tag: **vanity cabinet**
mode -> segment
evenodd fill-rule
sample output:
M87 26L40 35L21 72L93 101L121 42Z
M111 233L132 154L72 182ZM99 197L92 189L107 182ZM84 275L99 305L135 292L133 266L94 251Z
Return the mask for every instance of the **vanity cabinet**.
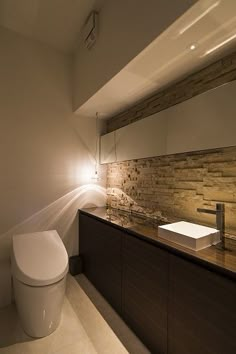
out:
M120 227L81 212L79 225L80 233L80 254L83 259L84 272L87 277L110 303L153 354L236 354L236 290L235 281L206 268L202 265L177 253L174 249L163 247Z
M121 245L123 232L95 219L80 213L79 233L80 235L79 247L81 256L83 261L83 271L86 276L95 286L114 308L119 313L121 313L121 293L122 289L121 282Z
M168 349L169 354L181 354L185 353L198 354L236 354L236 291L235 282L207 270L199 266L175 256L170 255L169 301L168 318Z
M124 239L123 252L123 318L152 352L162 354L167 353L167 325L168 283L168 253L144 241L130 235L126 235Z

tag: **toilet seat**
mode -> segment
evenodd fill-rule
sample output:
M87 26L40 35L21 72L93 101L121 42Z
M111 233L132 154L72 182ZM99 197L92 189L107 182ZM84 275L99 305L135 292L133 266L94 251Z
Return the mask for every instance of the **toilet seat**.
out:
M58 282L65 276L68 271L68 256L64 245L56 230L51 230L49 231L39 232L17 235L13 236L12 272L18 281L30 286L37 286L39 287L49 285Z

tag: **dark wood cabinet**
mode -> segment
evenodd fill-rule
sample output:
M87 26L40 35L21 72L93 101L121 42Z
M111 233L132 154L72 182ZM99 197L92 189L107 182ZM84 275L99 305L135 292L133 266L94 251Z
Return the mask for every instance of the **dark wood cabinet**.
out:
M80 240L79 243L80 254L83 261L83 271L86 276L96 287L115 309L119 313L121 313L121 275L121 253L122 231L111 227L103 222L101 222L84 214L80 214L79 227Z
M80 254L83 260L84 273L116 310L150 350L154 354L236 354L236 289L234 281L207 269L168 250L162 248L139 237L131 232L80 212Z
M146 242L136 238L130 235L126 235L124 239L123 258L123 316L125 320L151 351L153 353L167 353L167 315L168 293L168 253Z
M207 270L199 266L175 256L170 255L170 282L168 328L168 338L169 354L181 354L185 353L198 354L236 354L236 290L235 283L228 279Z

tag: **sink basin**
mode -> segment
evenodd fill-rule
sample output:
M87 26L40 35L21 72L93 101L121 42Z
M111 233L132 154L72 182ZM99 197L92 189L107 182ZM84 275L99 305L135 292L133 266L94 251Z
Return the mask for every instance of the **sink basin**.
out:
M158 236L162 238L178 244L193 250L197 251L203 249L219 242L220 242L220 232L216 229L196 224L183 221L178 222L161 226L158 226Z

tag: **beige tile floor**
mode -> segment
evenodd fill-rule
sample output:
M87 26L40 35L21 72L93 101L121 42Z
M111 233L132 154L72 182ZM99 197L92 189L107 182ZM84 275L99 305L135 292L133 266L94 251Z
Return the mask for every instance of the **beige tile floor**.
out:
M21 328L15 306L12 305L0 310L0 354L94 354L96 353L107 354L129 353L142 354L150 353L139 340L120 318L93 286L83 275L79 275L76 279L68 275L66 296L63 307L61 321L57 330L49 336L41 339L33 339L27 336Z

